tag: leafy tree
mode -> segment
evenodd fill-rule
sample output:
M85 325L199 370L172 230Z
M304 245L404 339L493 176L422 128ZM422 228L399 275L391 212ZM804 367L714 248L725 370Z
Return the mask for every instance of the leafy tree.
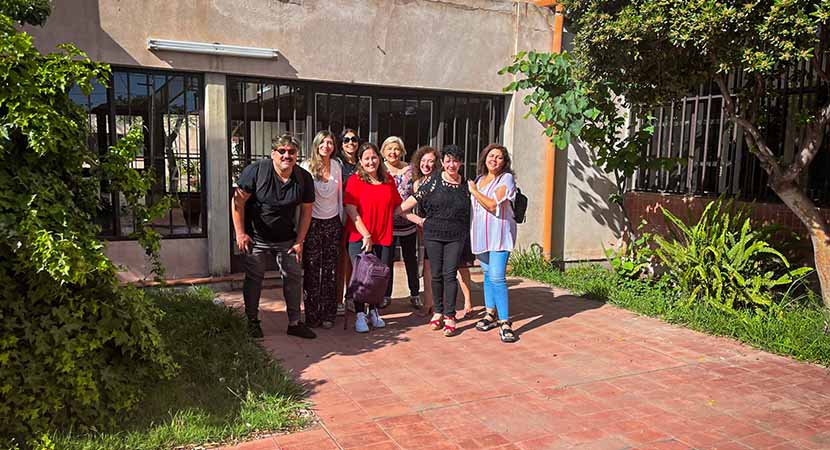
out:
M51 0L4 0L2 7L2 13L18 23L39 26L43 26L51 12Z
M519 52L511 65L502 69L500 73L522 74L524 78L515 80L505 87L505 91L522 91L530 89L523 102L531 107L527 115L531 115L545 127L545 133L551 140L555 148L566 149L573 139L579 137L594 152L597 164L607 172L615 176L617 192L610 200L621 208L626 225L623 234L633 234L629 237L633 241L635 229L622 201L628 185L628 181L638 168L658 168L677 163L675 159L664 158L654 159L646 158L641 149L653 135L650 117L638 124L630 123L630 118L625 112L626 102L615 95L610 83L595 80L585 81L578 76L578 68L569 53L552 54L532 52Z
M123 192L144 225L154 218L161 208L138 206L152 181L128 168L143 140L141 129L135 129L104 155L86 148L85 115L70 99L68 93L76 85L88 94L92 80L108 81L109 67L91 61L73 45L63 45L59 53L43 55L35 49L30 36L15 29L14 21L39 24L48 12L48 2L0 2L0 211L0 418L0 447L31 443L49 429L66 426L78 428L101 426L113 421L117 412L134 406L141 396L141 385L173 374L175 368L154 325L162 314L138 289L119 287L114 264L105 256L94 219L100 204L100 186L108 185ZM159 236L141 226L137 237L157 256Z
M830 230L827 222L805 192L802 179L823 143L830 120L830 75L828 71L830 0L657 0L563 0L565 11L577 30L574 52L576 65L568 82L577 88L587 86L588 102L576 105L578 111L607 110L593 105L608 103L601 97L624 99L626 105L636 105L647 110L684 96L690 88L712 80L722 93L727 117L742 130L746 144L769 176L769 186L807 228L814 249L815 263L825 306L830 307ZM766 138L766 113L770 98L780 95L779 84L817 79L821 87L813 102L805 102L795 114L800 124L798 144L792 159L785 159L771 148ZM573 134L582 124L578 116L558 114L562 120L547 122L537 112L554 106L560 97L580 89L568 88L533 101L537 109L533 113L547 128L571 132L563 140L586 136L591 145L590 133ZM550 89L528 77L529 84L514 87L535 89L532 95ZM614 124L606 122L597 127L611 136ZM730 79L741 80L730 92ZM525 56L512 66L528 63Z

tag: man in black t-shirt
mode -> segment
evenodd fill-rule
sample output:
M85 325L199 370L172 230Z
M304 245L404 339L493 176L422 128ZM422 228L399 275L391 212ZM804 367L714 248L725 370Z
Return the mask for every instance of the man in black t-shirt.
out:
M302 265L303 243L309 228L315 193L312 175L296 164L300 143L292 136L285 134L273 139L271 158L252 163L244 169L238 180L233 199L233 220L238 248L244 255L245 280L243 286L245 309L251 335L258 338L263 337L258 316L259 304L267 258L275 258L283 279L283 289L288 315L288 334L305 338L315 338L316 334L300 320L300 305L302 298ZM295 222L295 216L299 207L299 218Z

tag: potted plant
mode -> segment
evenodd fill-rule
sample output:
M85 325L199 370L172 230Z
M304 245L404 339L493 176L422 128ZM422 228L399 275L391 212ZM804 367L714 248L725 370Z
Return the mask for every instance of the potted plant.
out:
M188 227L193 228L201 227L201 213L202 209L201 186L201 168L200 161L195 159L178 160L179 170L179 190L177 194L178 200L181 206L183 215Z

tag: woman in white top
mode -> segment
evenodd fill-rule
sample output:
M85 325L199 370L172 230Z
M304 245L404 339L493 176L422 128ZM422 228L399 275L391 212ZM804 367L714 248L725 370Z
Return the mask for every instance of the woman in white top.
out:
M337 312L336 278L335 274L343 228L342 222L343 210L343 184L341 164L332 156L335 152L335 138L331 132L325 130L317 133L312 143L312 155L300 165L310 172L314 180L315 198L312 209L312 221L304 243L303 264L304 273L303 282L306 323L312 327L332 328Z
M468 181L472 204L471 227L470 231L472 250L479 260L484 276L484 292L486 315L476 325L477 330L486 331L499 326L499 336L503 342L515 342L517 337L509 320L508 299L508 290L505 277L506 266L516 238L516 225L511 202L516 197L516 188L512 173L510 156L506 148L498 144L489 144L480 154L478 166L478 175L475 181Z

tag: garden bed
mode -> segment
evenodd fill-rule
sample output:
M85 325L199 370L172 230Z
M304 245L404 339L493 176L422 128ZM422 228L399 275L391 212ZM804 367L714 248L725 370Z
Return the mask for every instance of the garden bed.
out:
M511 275L529 278L548 284L568 289L575 294L602 301L645 315L655 317L693 329L715 335L731 337L760 349L806 361L815 362L830 367L830 335L828 331L827 313L823 309L817 295L809 294L783 299L779 313L764 313L749 309L740 309L728 312L713 307L703 302L688 303L679 300L679 294L658 282L625 279L598 265L584 265L571 268L563 272L544 259L538 251L516 251L511 258Z
M140 450L206 447L252 439L260 436L297 430L308 424L312 416L304 399L304 390L270 356L264 349L248 337L245 321L237 310L213 303L213 292L203 288L184 291L160 290L148 291L148 296L166 313L159 327L166 345L180 369L173 379L146 388L147 394L137 408L117 421L118 427L83 433L57 433L52 438L57 448L84 450L125 449Z

